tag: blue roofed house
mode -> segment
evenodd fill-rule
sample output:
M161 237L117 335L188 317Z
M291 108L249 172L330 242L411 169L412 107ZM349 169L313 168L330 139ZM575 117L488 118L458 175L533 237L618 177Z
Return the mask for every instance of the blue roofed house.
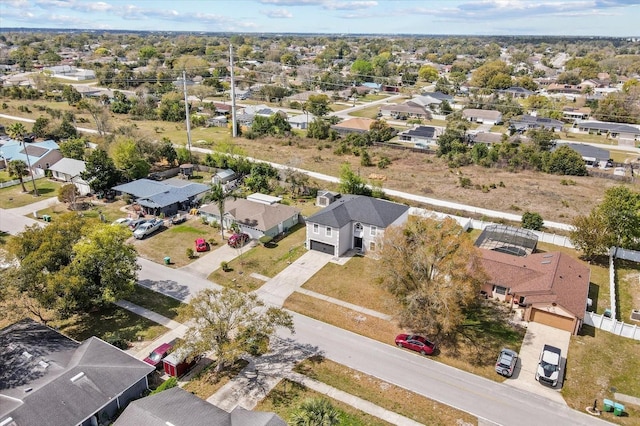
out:
M26 164L31 166L31 171L37 176L43 176L46 170L52 165L64 157L59 150L59 146L55 141L51 140L40 142L22 142L11 139L0 145L0 156L6 161L0 161L0 168L4 168L6 163L15 160L21 160Z
M91 337L81 343L71 339L48 327L29 319L25 319L0 330L0 425L38 425L57 426L110 424L110 420L132 400L140 397L148 388L147 376L154 371L154 367L111 345L96 337Z
M371 197L354 195L344 195L319 212L309 217L306 221L306 247L312 250L320 251L335 256L339 256L350 250L356 250L362 253L375 252L385 229L390 226L403 224L408 218L409 210L408 206Z
M133 198L143 209L146 214L171 216L176 214L181 210L188 210L192 207L210 190L210 186L198 183L193 183L187 180L174 178L159 182L147 179L141 179L113 187L112 189L123 194L127 194Z

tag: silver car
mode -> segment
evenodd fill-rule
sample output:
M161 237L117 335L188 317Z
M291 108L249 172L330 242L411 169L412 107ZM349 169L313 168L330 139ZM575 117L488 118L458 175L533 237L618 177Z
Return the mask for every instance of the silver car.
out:
M515 351L509 349L503 348L500 353L496 362L495 367L496 372L506 377L511 377L514 371L515 367L517 363L518 355Z

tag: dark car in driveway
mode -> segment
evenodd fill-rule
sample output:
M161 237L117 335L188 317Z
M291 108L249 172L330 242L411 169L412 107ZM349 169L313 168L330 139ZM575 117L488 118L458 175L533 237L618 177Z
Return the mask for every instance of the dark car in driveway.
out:
M240 248L244 246L249 240L250 238L248 234L244 233L235 233L229 237L228 241L228 245L234 248Z
M406 348L420 353L423 355L431 355L435 350L436 345L432 342L425 338L425 337L413 334L399 334L395 340L395 344L399 347Z
M506 377L510 377L512 376L517 363L518 355L515 351L509 349L503 348L500 353L496 362L495 367L495 371L500 374Z
M150 353L143 361L153 366L157 369L162 369L163 363L162 365L162 360L166 357L173 347L173 343L164 343L159 346Z

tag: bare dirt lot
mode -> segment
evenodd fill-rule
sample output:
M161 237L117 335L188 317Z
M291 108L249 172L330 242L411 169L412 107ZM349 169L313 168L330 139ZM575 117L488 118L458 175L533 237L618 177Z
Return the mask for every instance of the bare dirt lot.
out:
M302 138L289 143L279 139L251 141L239 138L235 142L250 156L337 176L342 163L349 162L354 170L364 177L374 174L384 176L383 187L505 212L521 213L527 210L539 213L547 220L569 223L577 215L586 214L602 200L605 189L618 185L617 181L591 177L558 176L529 171L510 172L506 170L471 166L450 170L445 161L433 155L381 148L372 149L370 154L375 164L381 156L387 156L393 161L390 167L381 170L376 167L360 167L360 158L353 155L338 156L333 153L333 143L316 141ZM471 187L461 188L460 178L471 179ZM635 191L640 190L640 184L630 184Z

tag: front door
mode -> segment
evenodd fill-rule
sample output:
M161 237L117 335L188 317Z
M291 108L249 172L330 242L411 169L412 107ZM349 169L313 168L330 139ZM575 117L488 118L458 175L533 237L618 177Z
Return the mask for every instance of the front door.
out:
M354 248L358 249L362 249L363 239L364 238L358 237L354 237Z

